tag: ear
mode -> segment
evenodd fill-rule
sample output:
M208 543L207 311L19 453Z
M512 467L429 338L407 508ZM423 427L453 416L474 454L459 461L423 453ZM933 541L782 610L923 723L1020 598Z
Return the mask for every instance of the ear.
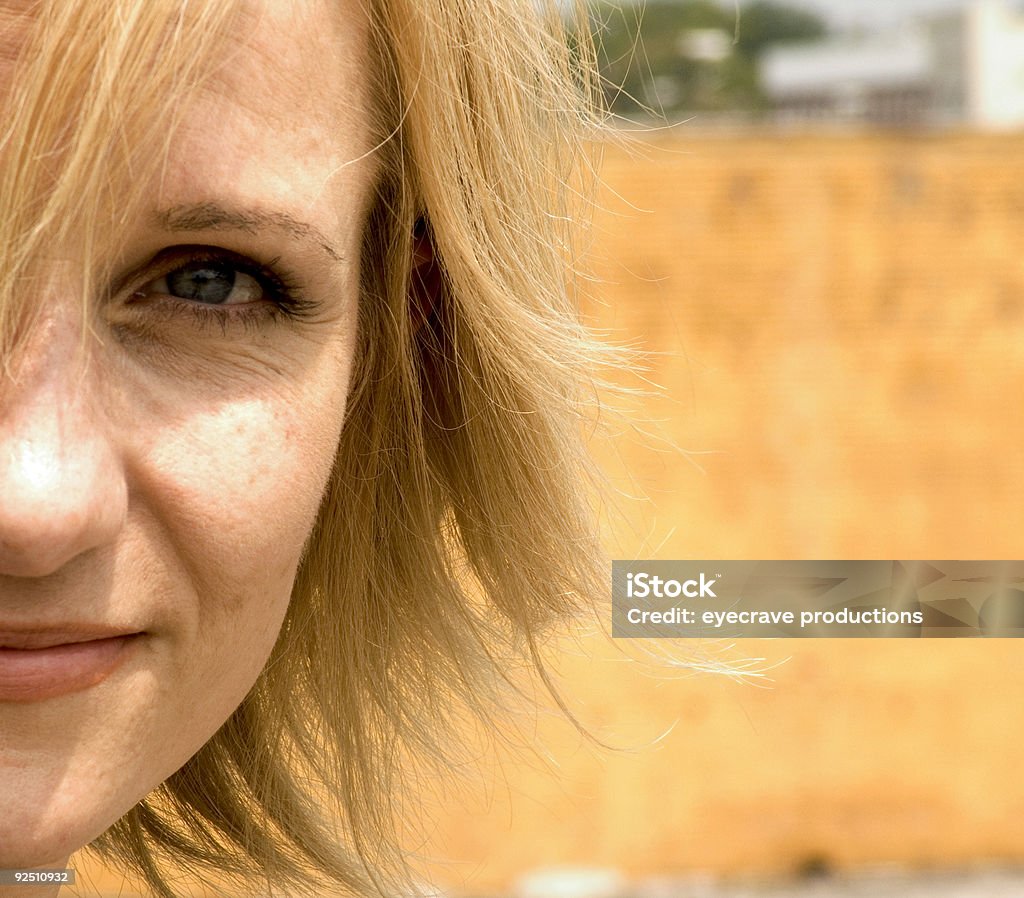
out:
M413 236L413 252L409 302L413 333L418 332L420 328L428 319L439 302L442 285L441 273L435 254L433 241L425 218L419 218L415 224Z

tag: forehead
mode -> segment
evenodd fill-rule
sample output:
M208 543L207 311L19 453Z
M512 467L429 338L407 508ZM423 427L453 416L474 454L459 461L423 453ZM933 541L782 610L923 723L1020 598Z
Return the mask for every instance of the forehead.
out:
M317 63L315 51L325 49L329 43L338 49L349 49L360 44L365 35L368 13L361 0L221 0L236 13L223 33L226 50L229 43L248 43L250 48L268 52L267 63L279 59L292 66L302 57L306 63ZM42 20L73 20L77 11L118 5L119 0L0 0L0 59L14 59L22 48L28 31ZM165 17L170 27L187 10L188 0L148 0L147 5Z
M344 192L363 179L366 166L359 164L372 148L369 102L370 63L367 15L358 0L270 0L244 3L228 24L222 46L214 47L211 76L182 115L180 134L171 146L170 189L177 192L209 188L211 179L227 190L280 194L279 200L314 202L318 198ZM199 178L206 182L201 185L190 184Z
M19 91L21 66L34 59L28 70L43 87L32 96L40 109L52 109L45 83L62 83L63 113L50 115L55 141L61 142L62 121L91 116L102 125L89 133L111 135L86 150L94 172L106 167L109 179L117 176L103 143L117 138L137 158L161 158L158 183L149 191L153 206L216 200L228 205L260 206L304 219L313 214L317 227L330 230L353 214L350 194L370 180L371 163L369 22L363 0L206 0L201 4L177 0L35 0L0 0L0 90L9 96ZM191 75L154 81L150 69L168 70L168 61ZM217 25L198 30L193 22L197 10ZM48 78L50 64L37 47L47 45L57 78ZM93 24L97 41L81 38L83 23ZM108 57L128 61L108 71L103 60ZM113 87L94 95L97 78ZM199 39L204 51L190 55L191 41ZM8 150L16 157L17 129ZM136 169L130 161L121 167L125 175Z
M219 23L209 56L204 89L217 92L225 99L280 118L282 124L304 117L310 124L345 124L363 112L370 66L368 31L369 16L362 0L204 0L229 12ZM104 13L90 15L89 11L122 6L121 14L106 12L107 20L133 18L139 21L138 34L107 34L108 43L126 39L139 45L142 56L156 57L165 52L189 13L189 0L146 0L146 16L130 14L138 0L0 0L0 78L5 89L16 75L14 63L23 52L37 25L56 30L58 53L66 47L59 34L104 21Z
M237 103L248 104L261 114L279 118L282 124L302 119L311 124L331 126L351 124L364 115L369 68L368 15L358 0L245 0L225 26L222 44L214 48L210 89Z

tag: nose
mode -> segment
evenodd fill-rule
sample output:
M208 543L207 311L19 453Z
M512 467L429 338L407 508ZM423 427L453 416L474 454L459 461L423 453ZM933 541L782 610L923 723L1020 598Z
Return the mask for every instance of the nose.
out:
M108 417L95 390L97 364L83 359L82 342L53 322L26 347L14 378L0 379L0 575L40 578L57 571L77 556L113 541L123 525L127 508L127 489L119 454L109 435Z

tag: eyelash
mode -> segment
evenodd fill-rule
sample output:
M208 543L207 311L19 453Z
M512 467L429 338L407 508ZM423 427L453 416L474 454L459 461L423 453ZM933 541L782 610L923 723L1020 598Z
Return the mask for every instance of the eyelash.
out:
M173 246L160 251L145 267L145 282L131 294L131 302L148 303L155 308L161 307L173 317L183 314L189 316L196 325L204 329L216 324L225 333L230 325L242 325L248 330L279 319L300 320L310 317L319 306L318 302L308 299L299 280L284 267L277 258L265 263L223 248L208 246ZM226 305L209 304L161 293L156 299L142 291L146 286L171 274L180 268L196 262L220 263L254 279L263 291L264 299L257 303Z

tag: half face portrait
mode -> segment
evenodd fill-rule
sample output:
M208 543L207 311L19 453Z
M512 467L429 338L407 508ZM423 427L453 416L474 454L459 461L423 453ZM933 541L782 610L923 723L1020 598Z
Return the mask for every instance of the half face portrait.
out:
M486 720L513 664L539 665L538 638L589 599L602 575L583 486L587 465L581 442L593 348L574 319L567 275L566 186L588 112L558 10L525 14L499 3L362 0L15 0L0 2L0 205L0 796L0 869L61 868L83 847L173 897L165 870L182 866L322 894L371 892L403 865L391 818L405 755L443 764L451 719L467 710Z
M197 752L245 697L265 663L281 628L301 555L332 468L351 380L359 301L360 245L373 185L366 15L354 2L266 4L206 48L214 70L169 122L155 120L145 134L124 134L165 158L146 186L126 182L131 217L118 228L116 246L102 245L113 265L101 291L84 282L83 254L109 237L59 223L24 266L23 286L4 299L33 306L10 358L3 398L0 551L2 590L0 696L3 700L4 867L57 860L97 836ZM7 16L6 37L12 50L32 24L32 12ZM113 190L91 226L122 213ZM64 144L57 149L68 156L97 149Z

